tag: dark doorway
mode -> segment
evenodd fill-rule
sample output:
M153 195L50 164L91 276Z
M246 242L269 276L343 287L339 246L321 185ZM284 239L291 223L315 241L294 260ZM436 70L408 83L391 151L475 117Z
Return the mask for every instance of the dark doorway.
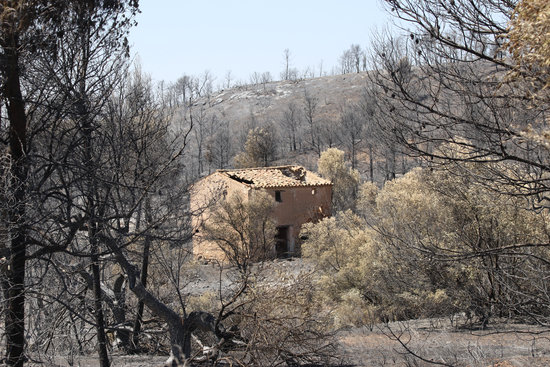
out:
M276 239L276 256L280 258L285 257L287 257L289 252L288 245L289 226L281 226L277 227L277 233L275 237Z

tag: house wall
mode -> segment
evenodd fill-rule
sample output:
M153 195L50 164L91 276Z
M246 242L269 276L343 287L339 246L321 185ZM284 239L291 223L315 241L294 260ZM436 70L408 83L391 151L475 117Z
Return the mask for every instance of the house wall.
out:
M213 242L204 239L201 232L201 226L212 214L213 208L217 201L224 199L226 195L236 193L240 195L244 198L248 198L249 187L233 180L222 174L216 172L195 183L191 190L190 205L192 212L192 225L194 230L193 245L193 256L198 259L202 259L225 261L225 255L218 245Z
M278 226L288 226L288 248L287 253L291 255L300 255L299 240L299 230L304 223L317 221L324 217L331 215L332 185L312 187L294 187L271 189L265 189L275 200L276 191L280 191L282 202L276 202L273 217ZM216 172L197 182L191 190L190 207L192 211L192 223L195 233L193 240L193 256L198 259L225 261L225 255L215 242L208 241L202 237L201 226L211 215L216 200L221 200L227 195L237 193L247 199L253 190L247 185L232 179L220 173Z
M280 191L281 198L281 202L277 202L274 211L273 216L278 226L290 226L289 238L292 242L289 245L289 253L298 255L300 253L299 244L299 233L302 225L309 222L315 222L323 218L331 215L332 186L320 186L316 187L295 187L272 189L267 190L275 199L276 191Z

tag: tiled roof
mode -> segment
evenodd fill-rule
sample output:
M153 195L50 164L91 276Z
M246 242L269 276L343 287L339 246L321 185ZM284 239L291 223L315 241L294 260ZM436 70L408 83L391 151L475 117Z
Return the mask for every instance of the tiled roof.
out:
M237 181L255 188L268 188L291 187L301 187L322 186L331 185L330 181L324 179L300 166L291 165L293 166L264 167L262 168L255 168L231 170L223 170L217 171Z

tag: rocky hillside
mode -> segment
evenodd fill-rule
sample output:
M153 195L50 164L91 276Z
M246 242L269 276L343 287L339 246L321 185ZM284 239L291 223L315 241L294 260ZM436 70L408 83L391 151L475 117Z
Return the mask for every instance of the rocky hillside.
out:
M372 166L372 175L376 181L381 182L405 171L404 161L395 150L388 153L388 148L376 137L366 107L369 102L365 95L369 74L363 72L295 81L282 81L243 86L219 91L195 100L184 112L185 121L194 121L186 163L189 181L221 168L233 168L235 156L243 151L249 132L256 128L267 128L272 137L273 153L268 165L283 164L299 164L316 171L318 155L329 147L336 147L345 151L349 163L359 170L365 180L370 179Z
M207 106L209 111L219 114L234 122L249 118L251 113L260 120L277 120L292 101L300 107L303 107L305 95L316 98L318 102L317 106L320 119L325 118L334 118L345 103L357 103L360 99L367 82L367 72L341 75L321 77L317 78L297 81L281 81L255 85L251 85L220 91L207 98L200 99L194 106Z

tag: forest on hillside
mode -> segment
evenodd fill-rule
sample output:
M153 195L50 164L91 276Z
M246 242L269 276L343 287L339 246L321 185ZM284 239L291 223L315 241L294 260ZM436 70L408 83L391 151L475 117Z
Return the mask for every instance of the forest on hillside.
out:
M507 334L498 323L520 323L533 344L531 356L550 331L550 297L547 281L550 270L550 228L549 203L550 166L548 118L550 71L550 5L544 0L384 0L387 10L409 28L405 33L387 34L366 51L355 45L342 52L340 75L318 76L286 68L277 82L270 75L254 73L249 84L233 85L215 91L209 74L156 85L129 60L128 36L140 6L133 0L71 2L6 0L0 2L0 302L2 363L7 366L75 364L80 356L92 356L94 365L111 366L114 355L163 355L170 365L326 366L350 363L341 335L351 327L385 328L387 337L405 349L401 357L410 364L458 366L474 363L458 354L428 356L410 346L415 333L391 328L398 321L446 319L454 329L483 330ZM237 251L231 262L202 265L192 260L189 246L195 232L190 219L208 209L189 207L189 185L217 169L283 164L301 164L333 182L333 216L303 227L303 270L255 258L258 246L268 247L275 239L272 219L273 199L261 192L247 204L234 198L209 204L215 208L211 224L199 229ZM489 361L469 353L480 366Z
M175 121L186 126L193 125L187 150L186 179L191 182L218 169L241 167L267 166L279 164L298 163L312 170L317 170L317 161L322 151L336 146L346 152L346 159L352 167L359 169L364 179L381 183L407 171L411 166L421 164L403 155L403 150L392 141L384 138L376 122L373 102L368 92L368 72L361 69L356 73L312 78L275 81L238 86L234 88L205 92L199 87L204 81L203 77L184 77L174 84L167 87L164 94L167 105L175 107Z

